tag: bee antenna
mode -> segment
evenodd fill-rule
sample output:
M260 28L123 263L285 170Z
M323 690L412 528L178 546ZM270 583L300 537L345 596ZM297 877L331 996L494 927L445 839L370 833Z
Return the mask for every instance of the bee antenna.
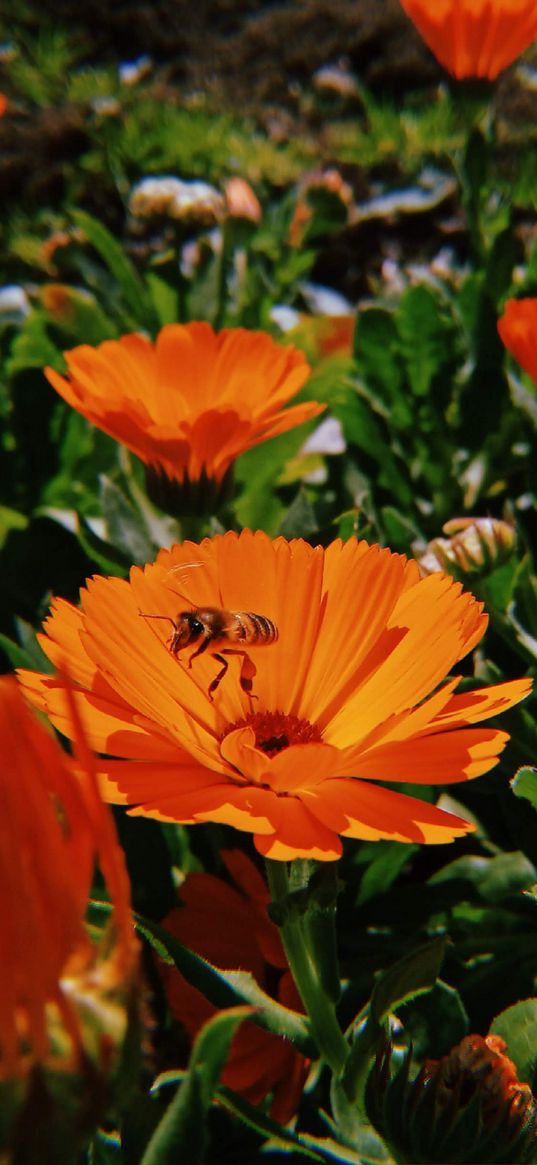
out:
M153 614L147 614L139 610L137 614L145 619L160 620L165 620L172 624L175 628L175 622L170 616Z

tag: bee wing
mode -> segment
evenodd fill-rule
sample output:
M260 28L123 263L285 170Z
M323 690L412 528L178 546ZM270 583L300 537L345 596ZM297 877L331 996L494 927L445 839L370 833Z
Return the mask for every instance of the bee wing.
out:
M167 573L170 577L170 581L171 589L189 604L193 608L200 606L200 601L199 596L195 600L183 590L174 585L176 582L183 583L187 582L187 572L192 569L197 568L201 568L204 572L204 583L213 584L213 571L209 572L207 563L200 561L192 560L194 561L178 564L170 568ZM215 603L214 597L202 600L206 603L213 606L223 606L218 580L214 579L214 586L218 595L218 599Z

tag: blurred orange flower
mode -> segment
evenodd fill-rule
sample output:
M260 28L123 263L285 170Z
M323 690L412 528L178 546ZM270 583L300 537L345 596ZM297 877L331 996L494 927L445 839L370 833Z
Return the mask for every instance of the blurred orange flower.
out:
M400 0L402 6L437 59L457 79L474 77L493 80L525 50L537 36L537 6L534 0Z
M109 801L132 806L134 814L187 823L218 821L252 833L259 852L282 861L299 856L330 860L341 855L340 835L357 838L443 843L470 830L468 823L425 802L384 788L378 781L444 784L476 777L492 768L508 737L496 728L473 727L525 697L531 681L520 680L454 696L459 676L442 683L446 675L480 640L488 623L480 604L451 578L436 573L421 579L417 563L361 541L334 542L326 549L245 530L161 551L154 564L131 570L130 581L98 577L88 581L80 609L58 598L40 641L51 662L67 657L78 688L77 696L93 749L108 755L100 764L102 791ZM193 649L173 655L166 642L172 620L189 607L252 611L273 621L280 633L276 642L246 645L253 677L253 694L244 691L244 659L227 656L228 669L215 690L213 682L222 669L213 654L229 645L218 640L192 662ZM63 733L71 733L61 678L25 671L20 674L28 695ZM140 614L165 616L164 620L140 618Z
M44 369L48 380L66 401L96 425L134 452L152 471L176 482L198 482L203 479L221 484L239 453L317 416L325 407L308 401L288 409L282 408L306 382L310 369L304 355L295 348L277 344L269 335L240 328L215 332L207 322L196 322L185 325L166 325L153 343L141 334L129 334L116 341L106 341L96 347L81 345L65 353L69 376L62 376L50 368Z
M303 1008L287 965L278 929L266 914L270 896L262 877L250 859L239 850L231 850L220 854L235 886L207 873L190 874L179 890L182 905L174 909L163 921L162 926L189 948L221 969L239 969L251 972L260 986L285 1006L301 1012ZM288 1123L298 1107L310 1063L287 1041L263 1029L251 1021L242 1025L234 1038L221 1082L243 1096L252 1104L259 1104L270 1092L273 1096L270 1114L282 1124ZM201 1026L217 1011L211 1003L172 966L162 963L160 970L171 1012L194 1040Z
M125 1035L126 1009L112 1019L110 991L120 986L129 994L138 951L130 909L129 886L122 853L117 842L111 817L101 800L91 758L80 731L77 714L68 691L67 707L72 706L71 731L77 741L78 763L68 758L50 732L31 714L13 677L0 679L0 751L5 761L0 773L0 913L0 1081L25 1078L36 1063L71 1071L78 1069L89 1055L97 1068L108 1069L114 1053L116 1029ZM84 923L95 862L99 862L113 905L112 925L99 944L91 941ZM97 996L100 989L107 992L106 1022L99 1032ZM96 1053L92 1056L84 1028L94 999L89 1040ZM77 1000L84 999L80 1015Z
M503 315L498 322L498 332L503 343L508 350L515 358L521 366L537 384L537 298L526 298L524 299L511 299L506 302Z

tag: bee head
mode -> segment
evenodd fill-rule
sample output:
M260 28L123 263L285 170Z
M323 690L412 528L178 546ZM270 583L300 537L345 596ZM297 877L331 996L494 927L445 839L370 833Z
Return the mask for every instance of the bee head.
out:
M196 611L182 611L177 616L173 636L172 650L176 652L185 647L198 642L200 638L206 634L206 629L204 624L200 619Z

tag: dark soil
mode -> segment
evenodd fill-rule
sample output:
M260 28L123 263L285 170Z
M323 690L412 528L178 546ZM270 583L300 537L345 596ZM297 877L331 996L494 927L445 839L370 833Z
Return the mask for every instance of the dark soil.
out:
M29 6L24 20L33 33L46 22L59 23L80 36L81 50L86 61L129 60L140 54L150 54L157 65L167 64L175 81L190 89L218 94L227 107L237 106L249 113L270 102L293 107L298 87L308 85L317 68L344 59L366 85L395 92L433 80L441 73L396 0L290 0L286 3L272 3L268 0L178 0L155 0L151 3L121 2L110 4L108 0L87 0L82 6L72 0L48 0L45 18L41 5Z

